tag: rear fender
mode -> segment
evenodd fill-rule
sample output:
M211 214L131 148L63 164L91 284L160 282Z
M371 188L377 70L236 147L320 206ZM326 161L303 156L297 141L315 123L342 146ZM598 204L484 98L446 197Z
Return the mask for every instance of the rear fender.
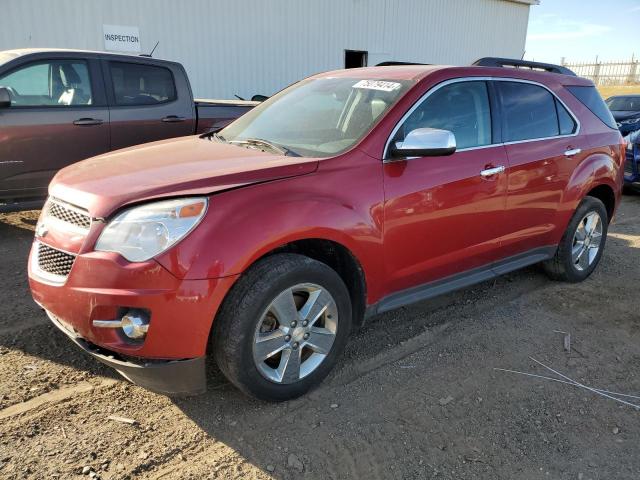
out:
M566 187L557 215L555 223L558 227L554 236L555 243L559 242L570 220L582 199L594 188L601 185L607 185L614 191L616 208L619 203L621 191L623 170L607 151L602 150L588 156L573 172Z

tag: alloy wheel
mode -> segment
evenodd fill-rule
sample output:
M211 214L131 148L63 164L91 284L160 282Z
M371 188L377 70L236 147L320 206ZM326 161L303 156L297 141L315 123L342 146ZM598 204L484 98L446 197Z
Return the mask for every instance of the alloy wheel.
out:
M579 223L573 238L572 249L572 261L575 268L579 271L584 271L594 262L599 252L602 240L602 220L599 214L595 211L591 211L585 215Z
M321 286L310 283L302 283L287 289L280 293L269 305L259 320L254 336L253 349L254 362L260 373L267 379L275 383L288 384L296 382L312 373L320 366L330 352L336 337L338 322L338 313L336 304L330 293Z

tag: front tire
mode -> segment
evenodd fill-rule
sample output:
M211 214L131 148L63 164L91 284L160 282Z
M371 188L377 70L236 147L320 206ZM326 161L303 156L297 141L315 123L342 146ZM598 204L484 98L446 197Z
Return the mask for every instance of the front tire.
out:
M543 263L544 269L550 278L574 283L583 281L594 271L602 256L608 231L608 213L602 201L593 197L585 197L576 210L561 240L557 250L553 258Z
M284 253L270 256L259 261L243 274L227 296L216 318L212 340L214 355L220 369L230 382L248 395L267 401L283 401L298 397L319 383L327 376L345 347L352 326L352 313L349 293L343 281L334 270L322 263L301 255Z

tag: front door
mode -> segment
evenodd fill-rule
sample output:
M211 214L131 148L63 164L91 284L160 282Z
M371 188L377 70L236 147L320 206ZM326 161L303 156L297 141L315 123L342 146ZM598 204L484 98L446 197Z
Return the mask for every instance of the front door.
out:
M190 94L190 89L183 71L173 73L169 67L132 62L118 61L104 61L104 67L109 88L111 128L111 148L114 150L148 142L193 134L195 130L194 104Z
M90 71L88 62L81 60L41 60L17 67L0 77L0 86L8 88L11 98L11 106L0 109L0 198L11 198L40 197L46 195L48 184L58 170L77 161L109 151L109 113L106 105L97 105L94 89L97 80L91 78L95 71Z
M457 152L449 156L415 158L397 161L387 160L384 166L385 212L384 235L384 251L389 293L399 291L490 264L500 256L500 238L503 233L507 180L507 161L504 145L493 144L491 114L488 85L483 81L457 81L435 89L411 111L401 125L391 142L402 141L407 133L418 128L436 128L452 131L456 138Z

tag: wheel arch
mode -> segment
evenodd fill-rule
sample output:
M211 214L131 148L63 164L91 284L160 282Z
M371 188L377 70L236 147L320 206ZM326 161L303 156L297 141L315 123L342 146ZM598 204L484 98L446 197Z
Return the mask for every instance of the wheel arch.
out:
M602 183L598 185L593 187L584 195L596 198L601 201L604 205L607 211L608 218L608 222L611 222L616 208L616 196L614 191L612 187L606 183Z

